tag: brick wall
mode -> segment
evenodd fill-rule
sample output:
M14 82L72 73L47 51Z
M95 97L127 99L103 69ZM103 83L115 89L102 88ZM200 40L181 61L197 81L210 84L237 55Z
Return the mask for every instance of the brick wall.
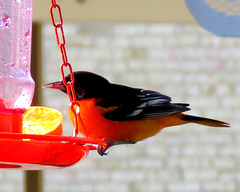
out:
M98 73L108 78L111 82L125 84L131 86L152 89L171 96L174 102L187 102L191 104L191 113L227 121L232 125L232 129L220 129L188 124L183 126L166 129L156 136L134 145L113 147L108 157L101 157L95 152L91 152L83 162L69 168L57 170L49 170L44 172L45 192L175 192L240 192L240 138L239 134L240 100L239 96L240 92L240 39L220 38L208 33L198 26L191 26L156 24L131 24L87 23L83 24L69 23L65 24L68 58L74 70L86 70ZM60 79L59 65L61 64L61 57L55 41L54 32L51 25L45 24L44 29L43 49L44 57L43 75L45 83ZM68 98L62 93L52 90L44 90L44 105L56 108L62 111L64 115L64 131L67 135L71 134L72 125L68 118ZM15 186L14 182L20 182L21 176L18 171L0 171L0 190L8 182ZM12 181L11 175L16 173L19 179ZM15 191L12 186L8 191Z

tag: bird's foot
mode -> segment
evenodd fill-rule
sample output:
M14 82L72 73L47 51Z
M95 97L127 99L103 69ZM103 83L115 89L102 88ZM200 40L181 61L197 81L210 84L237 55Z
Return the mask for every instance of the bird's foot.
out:
M97 149L97 150L99 154L99 155L104 156L104 155L108 155L108 152L106 152L109 148L116 145L129 144L135 144L134 142L128 141L111 141L107 139L102 139L107 142L108 145L106 147L99 145Z

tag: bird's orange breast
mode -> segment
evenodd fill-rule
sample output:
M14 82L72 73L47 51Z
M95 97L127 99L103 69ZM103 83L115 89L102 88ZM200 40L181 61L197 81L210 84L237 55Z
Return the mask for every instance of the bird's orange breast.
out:
M83 122L84 128L80 124L79 132L86 136L90 138L101 139L108 139L112 141L127 141L136 142L152 136L158 133L162 128L180 123L178 117L173 115L159 118L143 120L119 121L114 121L106 119L103 114L112 110L114 110L114 107L106 108L101 107L96 105L96 99L87 99L79 101L80 106L80 115ZM74 116L70 109L70 116L73 122Z

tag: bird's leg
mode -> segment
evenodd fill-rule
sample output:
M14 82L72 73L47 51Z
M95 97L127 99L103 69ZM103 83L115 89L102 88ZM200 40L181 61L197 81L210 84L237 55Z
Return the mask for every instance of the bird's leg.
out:
M129 144L135 144L135 142L127 141L111 141L107 139L102 139L108 143L109 144L105 147L104 147L100 145L98 146L97 150L100 155L103 156L108 154L108 152L106 152L109 148L116 145Z

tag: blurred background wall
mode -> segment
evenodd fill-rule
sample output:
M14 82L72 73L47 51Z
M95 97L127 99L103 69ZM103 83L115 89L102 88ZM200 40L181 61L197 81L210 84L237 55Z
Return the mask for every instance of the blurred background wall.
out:
M44 192L185 192L240 192L240 130L239 126L240 108L240 79L239 75L240 69L240 40L231 38L220 38L207 32L195 25L156 24L116 23L89 23L66 22L64 26L67 44L67 50L69 61L72 65L74 70L85 70L94 72L104 76L112 82L143 88L152 89L172 97L174 102L187 102L191 104L192 111L190 113L218 119L228 122L233 126L229 129L213 128L190 124L166 129L156 136L134 145L112 147L108 156L102 158L94 151L82 162L77 165L65 169L44 171ZM43 64L42 69L43 83L47 83L61 78L60 71L61 57L56 42L52 26L47 23L43 25ZM68 97L60 92L53 90L43 90L44 105L56 108L63 112L64 118L64 133L70 136L72 127L68 115ZM0 191L9 192L23 191L23 172L12 170L0 170Z

